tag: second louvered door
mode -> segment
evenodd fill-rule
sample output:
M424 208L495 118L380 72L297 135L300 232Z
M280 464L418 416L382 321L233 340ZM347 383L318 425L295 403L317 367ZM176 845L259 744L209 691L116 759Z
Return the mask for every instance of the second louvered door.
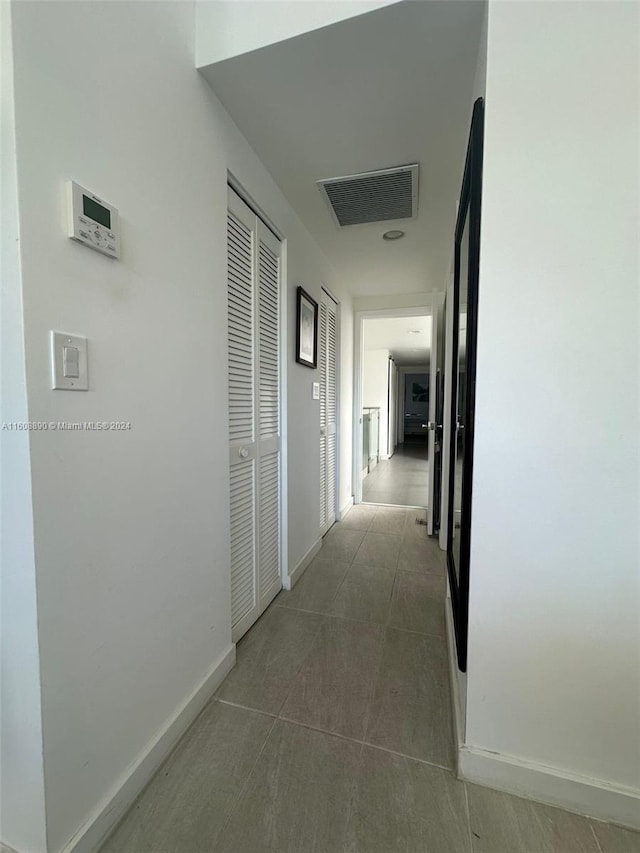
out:
M232 638L237 641L265 609L281 588L281 523L280 414L280 242L233 190L229 189L227 232L228 269L228 380L229 424Z
M319 346L318 351L320 375L320 531L323 536L335 521L336 516L337 460L337 305L330 295L323 291L319 309Z

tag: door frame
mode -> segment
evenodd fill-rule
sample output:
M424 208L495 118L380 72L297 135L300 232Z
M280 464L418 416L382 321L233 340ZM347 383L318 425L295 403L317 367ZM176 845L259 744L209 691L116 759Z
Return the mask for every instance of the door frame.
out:
M353 387L353 419L352 442L352 475L354 504L362 503L362 415L363 383L364 345L363 332L365 319L380 318L395 318L423 316L432 316L432 307L430 302L426 300L422 305L403 308L388 308L361 310L354 312L354 364ZM402 369L398 367L399 373Z

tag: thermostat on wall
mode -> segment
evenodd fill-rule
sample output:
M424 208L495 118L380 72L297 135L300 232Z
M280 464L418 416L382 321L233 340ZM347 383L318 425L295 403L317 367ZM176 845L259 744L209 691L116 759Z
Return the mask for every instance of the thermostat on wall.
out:
M114 258L120 258L120 242L118 210L78 184L74 181L69 181L68 190L69 237L80 242L97 251Z

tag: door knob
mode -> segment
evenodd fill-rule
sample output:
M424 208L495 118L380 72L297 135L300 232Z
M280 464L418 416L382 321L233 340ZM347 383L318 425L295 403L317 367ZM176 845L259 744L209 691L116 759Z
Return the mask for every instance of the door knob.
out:
M243 447L239 449L238 453L241 458L246 458L250 455L248 449Z

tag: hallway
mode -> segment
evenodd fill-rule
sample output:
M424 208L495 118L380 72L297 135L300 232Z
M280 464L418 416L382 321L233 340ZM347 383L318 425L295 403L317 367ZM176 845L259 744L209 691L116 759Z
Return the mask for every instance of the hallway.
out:
M366 476L362 484L362 500L367 503L407 506L426 507L428 490L428 463L426 438L419 440L408 438L405 443L398 445L394 454L390 459L379 462L370 474Z
M321 551L292 592L283 591L237 646L237 665L104 847L104 853L399 853L635 853L640 835L456 780L453 773L454 753L444 621L445 574L443 554L415 521L418 512L396 508L358 506L327 534Z

